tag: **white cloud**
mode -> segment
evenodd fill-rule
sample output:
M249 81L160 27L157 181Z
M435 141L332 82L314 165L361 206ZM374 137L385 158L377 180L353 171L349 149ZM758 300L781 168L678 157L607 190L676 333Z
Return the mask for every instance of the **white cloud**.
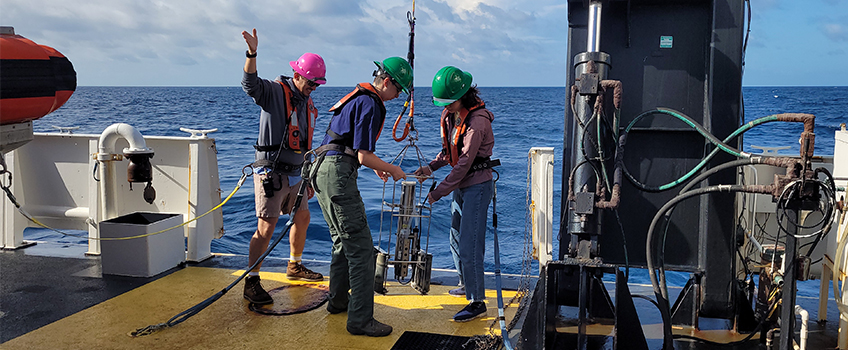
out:
M848 42L848 26L841 24L834 23L824 24L822 29L826 37L834 41L841 42Z
M370 77L372 62L390 56L406 56L408 41L407 11L411 10L412 1L380 0L279 0L275 1L221 0L205 1L191 0L171 1L149 0L3 0L0 23L15 26L17 32L41 44L52 46L67 56L76 65L80 85L189 85L201 83L216 85L237 85L246 46L239 32L257 27L259 38L259 74L270 76L288 73L287 62L306 52L320 53L328 64L328 78L331 85L350 85ZM493 70L496 74L476 74L483 81L504 85L502 71L509 69L518 61L531 58L518 52L536 52L538 56L551 55L546 60L556 71L564 52L565 23L560 24L558 31L540 34L536 29L555 21L562 23L566 9L562 4L551 1L463 0L416 1L416 83L425 82L441 65L465 63L467 69L481 71ZM174 80L193 72L202 77L188 81ZM141 71L158 67L162 72L181 71L180 75ZM556 41L560 47L550 47L544 44ZM559 14L557 18L549 17L553 11Z

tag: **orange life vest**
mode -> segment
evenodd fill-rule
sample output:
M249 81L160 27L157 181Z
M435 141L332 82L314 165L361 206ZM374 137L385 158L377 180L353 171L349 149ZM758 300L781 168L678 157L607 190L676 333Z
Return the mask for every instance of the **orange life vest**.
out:
M385 120L385 106L377 91L371 83L359 83L355 88L355 89L343 97L328 110L332 112L340 111L349 101L358 96L364 94L371 96L374 100L379 102L377 106L380 106L382 111L381 116L381 125L376 138L375 142L378 140L382 131ZM327 133L333 138L333 141L342 141L342 136L337 134L331 130L330 130L328 125L328 129Z
M449 162L451 166L455 166L458 162L459 157L462 147L462 140L467 130L467 117L471 112L481 108L485 108L485 104L481 100L479 103L470 109L462 108L459 112L459 121L453 126L457 129L455 134L452 139L450 134L451 130L448 122L451 117L446 107L443 111L441 118L441 132L443 147L442 152L448 155Z
M291 103L292 92L290 87L286 83L278 81L283 88L286 105L286 111L290 114L286 117L288 121L287 130L283 143L285 147L298 153L309 150L312 145L312 141L314 126L318 116L317 107L316 109L310 96L307 100L307 106L308 110L306 130L307 132L305 143L305 149L302 148L301 129L298 123L297 112L297 108L293 107Z

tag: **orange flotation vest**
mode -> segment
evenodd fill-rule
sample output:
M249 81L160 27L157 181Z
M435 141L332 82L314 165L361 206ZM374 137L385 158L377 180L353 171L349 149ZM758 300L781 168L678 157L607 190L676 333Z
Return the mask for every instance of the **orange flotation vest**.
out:
M380 102L376 104L382 108L381 119L381 125L376 138L375 141L378 140L382 131L385 120L385 106L377 91L371 83L359 83L352 91L343 97L328 110L332 112L340 111L349 101L358 96L364 94L371 96L374 100ZM327 133L333 138L333 143L343 143L343 137L330 130L328 125Z
M286 83L278 81L283 88L286 104L286 109L289 114L288 119L287 133L283 142L287 148L297 152L306 151L311 149L314 126L318 116L317 107L316 109L310 96L307 100L307 105L308 111L307 124L306 128L307 132L305 144L306 148L302 147L301 136L302 134L300 126L298 125L297 108L293 107L291 103L292 92L290 87Z
M443 110L441 118L441 132L443 147L442 152L447 155L451 166L455 166L458 162L459 157L462 147L462 140L467 130L467 117L471 112L485 107L484 103L481 100L479 103L470 109L462 108L459 112L459 120L454 127L457 129L452 140L450 134L451 130L448 121L450 117L447 107Z
M70 61L56 50L50 47L37 44L22 36L14 34L14 30L10 27L3 27L0 33L0 101L0 125L19 123L40 118L61 107L70 97L76 89L76 73Z

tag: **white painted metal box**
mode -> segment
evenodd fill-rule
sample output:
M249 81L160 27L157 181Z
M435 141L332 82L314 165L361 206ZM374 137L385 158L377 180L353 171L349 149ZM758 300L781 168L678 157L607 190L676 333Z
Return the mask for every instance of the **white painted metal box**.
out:
M185 240L182 227L174 228L184 222L182 214L170 213L135 212L98 223L101 236L101 254L102 273L106 274L139 277L150 277L177 266L185 261ZM165 230L173 228L164 232L139 238L123 240L111 240L111 238L119 238L140 236Z

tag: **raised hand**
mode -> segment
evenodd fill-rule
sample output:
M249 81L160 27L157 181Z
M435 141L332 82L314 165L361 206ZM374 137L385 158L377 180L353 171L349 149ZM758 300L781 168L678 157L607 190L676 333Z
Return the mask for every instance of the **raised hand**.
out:
M257 49L258 43L258 39L257 32L255 28L253 28L252 35L248 32L243 30L242 34L248 46L250 52L255 53Z

